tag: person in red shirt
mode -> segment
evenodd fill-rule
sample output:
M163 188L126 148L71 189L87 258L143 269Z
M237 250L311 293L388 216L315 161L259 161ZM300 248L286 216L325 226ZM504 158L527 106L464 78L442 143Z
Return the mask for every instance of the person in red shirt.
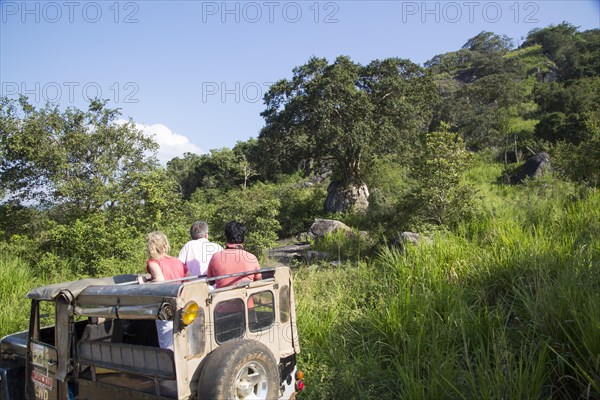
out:
M246 230L243 224L235 221L230 221L225 228L225 234L227 242L225 249L214 254L211 259L208 266L207 276L211 278L226 275L254 271L258 271L260 268L258 260L256 256L244 250L243 244ZM215 280L215 287L218 288L235 285L241 282L258 280L262 278L260 273L246 275L219 279Z

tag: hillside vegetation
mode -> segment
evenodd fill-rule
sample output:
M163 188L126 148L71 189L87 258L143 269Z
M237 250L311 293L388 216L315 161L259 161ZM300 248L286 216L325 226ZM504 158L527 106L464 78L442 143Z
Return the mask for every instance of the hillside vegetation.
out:
M202 155L188 153L160 167L156 158L157 143L136 130L134 122L118 123L120 114L100 98L91 102L88 111L50 105L36 110L25 98L0 98L0 325L0 336L26 327L29 307L23 296L30 288L56 281L145 271L145 234L156 229L166 232L174 253L188 240L190 223L201 218L209 223L212 240L223 242L223 226L234 218L247 226L246 248L265 259L276 242L306 232L315 218L338 218L364 235L333 234L311 244L314 249L330 254L330 259L295 263L298 321L302 347L300 363L307 376L305 398L515 399L600 399L600 47L600 29L581 32L568 23L533 30L516 50L510 38L485 31L466 41L462 49L435 56L422 66L401 58L377 59L363 66L342 55L331 62L315 56L272 85L264 98L264 126L258 137ZM541 175L526 174L524 164L533 154L551 160ZM396 237L406 230L428 237L420 245L395 247Z
M404 253L382 246L371 258L339 268L325 267L302 268L296 272L298 318L302 344L301 364L307 371L307 398L468 399L598 399L600 395L600 198L598 192L578 192L573 186L550 180L510 188L493 182L500 165L482 165L470 172L489 179L477 186L484 194L484 211L478 219L458 225L454 232L442 231L435 233L431 243L408 247Z

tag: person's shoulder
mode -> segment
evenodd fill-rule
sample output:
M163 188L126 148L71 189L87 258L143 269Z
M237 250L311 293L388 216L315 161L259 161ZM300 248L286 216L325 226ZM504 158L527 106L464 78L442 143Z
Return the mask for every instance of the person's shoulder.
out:
M258 258L252 253L248 252L249 251L244 250L245 257L247 260L251 260L253 262L258 262Z
M195 241L191 240L189 241L187 241L182 247L182 249L186 248L194 244L192 243Z

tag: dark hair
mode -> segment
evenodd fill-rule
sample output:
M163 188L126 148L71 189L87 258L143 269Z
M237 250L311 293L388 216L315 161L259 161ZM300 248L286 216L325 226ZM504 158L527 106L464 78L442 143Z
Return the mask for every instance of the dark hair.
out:
M190 231L190 235L193 240L196 240L205 237L208 233L208 226L206 222L202 221L195 221L191 227Z
M243 244L244 242L246 227L245 229L244 225L236 221L230 221L225 228L225 234L227 243L234 244Z

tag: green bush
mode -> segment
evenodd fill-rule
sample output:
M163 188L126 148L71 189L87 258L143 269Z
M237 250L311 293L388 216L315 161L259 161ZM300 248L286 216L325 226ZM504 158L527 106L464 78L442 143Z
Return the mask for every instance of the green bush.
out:
M357 226L363 229L370 230L375 230L381 225L385 225L389 222L390 216L395 214L399 195L409 190L410 186L407 175L408 171L406 167L400 164L397 160L398 156L390 156L377 158L368 170L365 180L370 192L369 199L369 206L366 215L362 218L359 216L354 216L355 220L347 222L352 226Z
M233 220L243 223L246 228L245 249L258 257L262 257L264 251L273 246L278 237L277 232L282 229L277 218L279 214L280 202L275 195L276 187L259 183L245 190L232 190L224 194L220 200L221 202L209 221L213 233L217 240L225 241L224 234L224 227L228 222Z
M295 184L285 184L279 185L276 195L280 202L280 210L278 220L281 226L280 236L285 237L291 236L302 232L306 232L315 219L323 216L323 205L327 194L325 189L319 186L315 187L299 187Z
M463 181L463 175L470 165L471 155L466 150L463 142L459 136L449 131L449 126L443 123L439 130L427 134L425 141L416 158L410 171L409 176L413 183L410 189L401 196L395 208L396 217L391 218L394 229L410 229L422 231L424 226L436 225L457 226L459 222L473 218L479 211L479 199L475 187Z
M116 271L123 272L135 272L143 268L143 257L145 246L145 233L140 232L134 227L128 224L124 218L108 219L107 213L98 212L76 220L68 225L57 225L50 233L50 240L43 245L46 251L57 257L55 268L61 268L68 265L74 276L106 276ZM110 271L103 270L107 265L111 265ZM65 260L59 263L58 260Z
M587 114L586 123L588 134L581 143L575 144L566 142L559 142L552 151L553 159L553 166L564 176L573 181L581 183L594 188L600 187L600 112Z

